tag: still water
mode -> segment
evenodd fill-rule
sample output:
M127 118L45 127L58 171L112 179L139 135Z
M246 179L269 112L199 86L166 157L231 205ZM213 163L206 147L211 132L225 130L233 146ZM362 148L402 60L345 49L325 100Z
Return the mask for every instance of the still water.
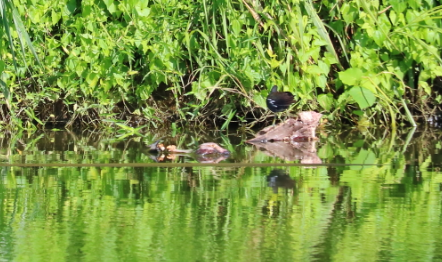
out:
M225 159L201 160L193 154L152 154L146 147L157 139L154 134L143 138L127 138L120 140L93 133L45 132L34 134L3 135L0 141L0 261L302 261L442 261L442 211L441 132L437 130L409 131L402 134L373 134L354 131L336 134L321 131L318 141L305 144L287 145L253 146L245 143L246 138L235 135L216 134L209 136L198 134L166 138L165 142L186 149L194 149L202 142L214 141L231 151L231 155Z

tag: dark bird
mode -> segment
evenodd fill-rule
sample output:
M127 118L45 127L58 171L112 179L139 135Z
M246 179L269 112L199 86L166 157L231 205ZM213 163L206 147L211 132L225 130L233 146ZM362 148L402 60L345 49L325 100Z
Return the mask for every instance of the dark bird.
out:
M288 109L291 104L295 102L293 94L289 92L278 92L277 90L278 86L274 85L271 90L267 97L266 102L268 107L272 112L279 113L284 111ZM273 124L274 126L275 120L275 119L274 119Z

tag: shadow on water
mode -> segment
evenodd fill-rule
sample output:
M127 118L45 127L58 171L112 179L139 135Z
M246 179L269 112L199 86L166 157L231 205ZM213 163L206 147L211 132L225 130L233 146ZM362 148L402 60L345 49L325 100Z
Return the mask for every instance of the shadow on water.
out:
M0 141L0 257L6 260L33 261L39 258L47 260L140 261L343 261L353 260L375 261L426 261L442 259L441 219L442 215L441 130L430 129L400 134L382 133L374 135L351 131L332 135L323 129L319 134L319 140L302 144L286 143L252 146L244 143L245 139L234 135L210 135L198 138L190 135L162 138L162 143L191 151L187 153L171 154L151 151L148 146L160 138L153 136L128 138L122 141L96 133L43 132L30 135L4 136ZM203 141L217 143L230 151L230 156L215 163L203 163L194 152Z

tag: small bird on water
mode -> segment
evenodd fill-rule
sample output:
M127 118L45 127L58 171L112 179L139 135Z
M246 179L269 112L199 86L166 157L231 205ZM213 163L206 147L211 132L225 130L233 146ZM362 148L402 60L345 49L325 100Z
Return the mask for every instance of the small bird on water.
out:
M293 94L289 92L279 92L277 91L278 87L274 85L271 90L267 97L266 102L268 107L272 112L279 113L284 111L288 109L291 104L295 102ZM273 126L275 123L276 117L273 122Z

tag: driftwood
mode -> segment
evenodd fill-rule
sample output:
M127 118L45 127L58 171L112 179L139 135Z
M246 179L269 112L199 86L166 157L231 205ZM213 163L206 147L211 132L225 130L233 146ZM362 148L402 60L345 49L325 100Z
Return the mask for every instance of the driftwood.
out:
M315 112L310 111L308 112L302 112L297 115L299 116L296 120L291 118L283 122L276 126L267 127L257 133L256 137L247 141L247 142L254 145L262 151L271 156L277 157L287 161L291 161L300 160L300 163L305 164L318 164L323 163L316 153L316 142L317 138L315 134L320 119L322 115Z
M260 142L262 143L280 141L309 141L316 140L315 132L322 114L312 111L305 111L299 113L297 119L290 118L283 122L275 126L270 126L265 128L258 132L255 138L251 139L246 142L250 143L255 143Z

